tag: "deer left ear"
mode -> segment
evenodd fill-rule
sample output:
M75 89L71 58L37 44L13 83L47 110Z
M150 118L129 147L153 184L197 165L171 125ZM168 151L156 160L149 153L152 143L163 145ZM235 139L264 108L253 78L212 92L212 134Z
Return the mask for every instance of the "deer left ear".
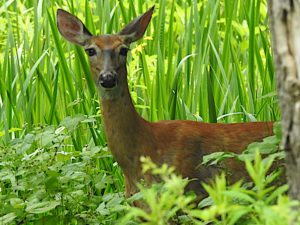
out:
M121 30L118 34L118 35L123 36L125 36L125 42L127 42L129 44L138 40L142 38L147 28L152 16L155 6L153 6L150 10L134 19Z
M80 20L75 16L61 9L57 9L57 26L61 35L67 40L71 42L72 43L82 46L86 45L90 40L92 36L92 35Z

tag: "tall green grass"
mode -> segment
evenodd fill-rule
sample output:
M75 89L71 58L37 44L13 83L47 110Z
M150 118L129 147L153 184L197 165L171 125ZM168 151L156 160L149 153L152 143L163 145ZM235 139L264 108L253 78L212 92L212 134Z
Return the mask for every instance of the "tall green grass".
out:
M63 118L78 114L95 115L100 113L97 92L92 80L86 56L81 48L71 45L61 38L56 27L55 11L59 6L75 14L83 20L92 33L116 33L129 21L155 4L156 9L144 39L133 45L132 49L143 46L141 52L136 51L128 57L130 91L140 114L147 119L154 121L165 119L189 119L210 122L240 122L258 120L276 120L279 116L277 98L274 92L274 72L270 47L266 2L253 0L239 1L219 0L195 1L148 1L144 4L142 0L119 1L68 1L68 5L61 1L5 1L1 8L2 31L1 54L0 129L6 132L0 143L6 143L14 137L23 136L37 125L59 124ZM92 123L85 135L74 133L73 144L77 150L85 143L105 144L104 136ZM97 127L101 126L101 118L97 117ZM21 130L9 132L13 128L21 128Z

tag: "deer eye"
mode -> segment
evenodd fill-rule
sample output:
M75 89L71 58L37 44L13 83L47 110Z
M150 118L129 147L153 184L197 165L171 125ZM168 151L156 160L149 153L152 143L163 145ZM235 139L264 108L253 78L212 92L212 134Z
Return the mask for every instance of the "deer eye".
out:
M96 50L93 48L88 48L90 49L86 49L85 52L86 52L88 56L94 56L96 54Z
M120 55L125 56L127 56L127 54L129 50L129 48L123 47L120 49Z

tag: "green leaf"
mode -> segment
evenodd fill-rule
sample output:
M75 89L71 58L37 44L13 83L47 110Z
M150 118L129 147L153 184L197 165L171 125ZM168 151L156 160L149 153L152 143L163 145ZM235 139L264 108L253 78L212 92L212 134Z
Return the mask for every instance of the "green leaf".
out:
M9 134L10 133L17 131L21 131L23 129L17 128L12 128L9 130ZM0 137L4 136L5 135L5 131L1 131L0 133Z
M45 187L48 189L52 189L56 188L58 184L58 180L59 174L57 171L53 171L49 170L51 171L47 171L47 178L46 176L44 183L45 181Z
M38 214L48 212L52 210L62 203L59 201L44 201L46 202L36 203L29 204L31 203L29 203L25 210L29 213Z
M248 150L250 154L254 154L257 149L259 149L260 154L270 154L276 152L278 150L278 146L273 144L274 143L262 142L263 143L253 142L255 143L251 143L248 147L247 150Z
M55 138L56 136L54 132L52 131L44 131L44 132L39 134L40 138L39 141L41 146L44 147L51 145L53 143L54 143Z
M35 140L35 135L31 134L27 134L24 139L25 142L30 144L34 142Z
M127 200L130 204L134 202L135 200L139 200L144 199L143 193L142 192L138 192L134 194L129 198Z
M246 215L251 212L251 208L249 207L237 206L234 210L230 210L230 213L228 225L236 225L238 220L242 218L245 214Z
M266 202L266 204L270 204L274 199L279 197L280 196L284 193L288 191L289 189L289 188L288 184L286 184L282 186L275 189L269 197L265 200Z
M12 224L11 221L12 223L17 216L15 213L9 213L1 217L0 218L0 223L1 225L4 224L2 225L8 224Z
M103 201L97 208L96 210L99 214L100 212L100 215L109 215L109 211L106 207L105 203Z
M103 189L108 185L106 184L110 184L113 183L112 177L108 175L104 174L100 174L102 175L98 175L96 180L95 187L100 190Z
M249 203L254 203L255 201L255 199L254 199L249 195L240 191L233 191L229 190L225 192L225 195L229 196L233 198L237 198L237 199L245 201Z
M61 126L65 126L69 131L75 130L78 125L80 122L85 120L86 118L85 116L81 114L78 114L73 117L70 117L70 116L63 119L60 123Z
M208 206L212 206L214 203L214 202L210 197L206 197L208 198L204 198L198 205L198 208L204 208Z
M229 158L235 157L236 155L235 153L227 152L215 152L213 153L212 153L208 155L203 156L203 162L199 165L196 167L200 167L198 166L206 164L213 165L214 165L221 161L226 159Z

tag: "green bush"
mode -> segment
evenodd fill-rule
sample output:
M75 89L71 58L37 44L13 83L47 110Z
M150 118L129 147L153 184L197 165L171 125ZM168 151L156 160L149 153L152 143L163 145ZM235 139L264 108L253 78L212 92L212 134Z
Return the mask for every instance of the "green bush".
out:
M248 224L281 225L288 225L291 220L300 219L299 215L292 213L291 207L300 204L295 201L290 201L286 193L288 186L287 184L277 187L270 185L271 182L278 177L278 173L268 176L267 174L274 159L262 159L258 149L254 155L254 160L252 164L249 158L245 158L245 165L247 170L253 181L253 186L251 189L243 187L242 182L240 181L230 186L227 185L226 178L224 174L217 176L211 184L202 183L209 196L199 204L199 208L195 209L193 202L196 196L190 195L184 195L184 187L187 185L188 181L174 174L172 168L169 168L165 165L159 168L148 159L145 161L144 170L152 169L153 174L161 176L163 183L154 185L149 188L139 185L142 195L140 199L144 200L148 208L144 209L131 207L122 222L122 224L132 224L131 219L137 218L138 224L159 225L167 224L171 220L176 221L182 224L217 224L221 225ZM181 216L176 215L181 212Z
M114 173L109 172L97 164L99 158L106 159L112 156L107 150L100 147L85 147L80 151L65 151L64 139L70 139L70 134L76 124L87 122L88 118L78 116L71 119L65 119L63 123L65 127L62 126L56 129L52 126L46 127L36 127L34 131L26 135L24 139L15 139L11 141L9 146L0 148L0 224L107 224L111 223L124 214L126 207L123 189L123 181L118 178L121 177L119 169L117 166L113 169ZM71 131L65 132L67 126Z
M221 174L210 184L202 183L209 196L205 199L201 201L195 210L193 202L195 196L191 195L184 195L184 188L189 181L174 174L174 168L169 168L164 164L160 169L148 159L144 159L143 171L151 170L153 174L160 176L163 182L162 184L156 184L149 188L139 185L142 196L138 195L145 201L148 208L143 210L132 206L122 223L126 224L130 219L139 218L146 220L148 222L139 222L142 224L167 224L169 220L174 220L178 221L182 224L222 224L226 225L243 224L288 225L290 221L300 219L298 215L292 213L291 207L300 204L295 201L290 201L286 193L288 189L288 184L281 184L278 180L281 175L281 169L270 171L271 166L275 160L280 160L284 158L284 153L278 150L281 138L281 130L280 123L275 123L274 128L275 135L264 139L263 142L252 143L241 155L223 152L219 152L204 156L204 160L202 164L208 164L212 165L229 157L236 157L236 159L245 162L245 168L253 181L245 184L240 181L230 186L227 184L225 175ZM175 213L184 213L184 216L179 216ZM261 154L266 155L262 160Z

